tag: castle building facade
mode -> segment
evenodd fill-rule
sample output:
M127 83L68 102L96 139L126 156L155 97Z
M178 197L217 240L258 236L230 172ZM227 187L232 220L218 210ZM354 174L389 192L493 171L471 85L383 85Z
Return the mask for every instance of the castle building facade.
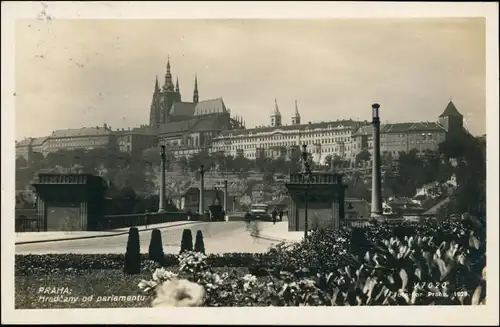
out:
M243 156L249 159L255 159L263 156L277 158L290 153L290 149L297 148L306 143L314 161L321 164L325 164L325 158L336 156L343 160L352 162L360 152L366 150L371 153L373 149L372 138L372 125L368 122L348 120L301 124L301 118L296 101L291 125L283 125L281 113L275 99L275 105L270 116L270 126L250 129L225 131L213 140L212 151L221 152L233 156ZM397 158L400 152L408 152L414 148L421 154L428 150L437 150L439 143L449 139L455 139L459 134L464 133L463 116L458 111L451 99L446 108L436 122L414 122L385 124L381 124L381 153L390 154L393 158Z
M364 122L349 120L341 120L325 122L301 124L301 118L298 108L297 101L295 101L295 111L292 117L292 125L283 125L281 113L276 99L270 119L270 126L250 129L229 130L223 132L212 141L212 152L222 152L227 155L236 156L243 156L249 159L255 159L261 157L279 157L290 154L292 150L307 144L315 162L322 163L328 155L336 155L346 159L351 157L351 136Z
M438 145L445 140L451 140L455 139L465 132L463 121L463 116L457 109L451 99L448 104L436 122L414 122L387 124L381 124L381 153L397 158L400 152L408 152L415 148L420 155L428 150L434 151L438 149ZM359 128L352 136L352 148L355 154L365 150L369 151L371 155L373 150L372 137L372 125L366 125Z

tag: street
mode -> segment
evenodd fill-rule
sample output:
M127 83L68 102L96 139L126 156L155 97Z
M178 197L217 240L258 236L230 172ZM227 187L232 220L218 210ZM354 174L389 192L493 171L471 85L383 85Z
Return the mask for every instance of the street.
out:
M251 237L250 232L246 230L245 223L241 221L233 222L203 222L191 225L175 226L163 229L160 229L165 253L175 254L179 252L182 233L185 228L191 229L194 244L196 237L196 231L201 230L203 234L206 253L231 252L264 252L273 244L278 242L262 239L255 239ZM97 253L124 253L126 249L128 234L124 234L115 236L73 240L16 245L15 250L15 254L38 254L61 253L84 253L88 254ZM141 253L147 253L149 246L152 231L140 231L140 235ZM260 227L264 230L273 224L272 223L260 222Z

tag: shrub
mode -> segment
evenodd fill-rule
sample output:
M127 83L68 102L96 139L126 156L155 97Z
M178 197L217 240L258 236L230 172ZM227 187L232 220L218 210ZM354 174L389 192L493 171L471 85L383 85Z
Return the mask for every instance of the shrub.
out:
M180 253L182 253L186 251L192 251L193 249L193 245L192 234L190 229L184 229L183 232L181 242L181 246Z
M140 251L139 232L136 227L131 227L129 230L129 234L128 238L123 270L127 274L139 274L141 270L141 258Z
M156 229L154 229L151 234L151 238L149 248L149 260L155 261L156 262L162 264L163 261L165 256L164 254L162 240L161 234L160 230Z
M204 242L203 235L201 230L198 230L196 235L194 251L197 252L205 254L205 247Z

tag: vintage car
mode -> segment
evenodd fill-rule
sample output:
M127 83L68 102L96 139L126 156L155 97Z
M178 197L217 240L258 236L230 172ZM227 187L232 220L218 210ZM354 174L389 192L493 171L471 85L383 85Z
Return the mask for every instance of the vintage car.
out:
M264 204L252 204L250 207L250 214L252 219L260 220L265 221L272 221L272 219L271 215L268 211L268 205Z

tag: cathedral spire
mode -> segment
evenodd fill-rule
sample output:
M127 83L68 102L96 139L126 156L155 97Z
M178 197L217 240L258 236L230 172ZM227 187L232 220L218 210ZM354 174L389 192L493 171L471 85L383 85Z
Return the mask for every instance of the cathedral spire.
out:
M295 100L295 115L296 117L300 117L299 111L298 108L297 100Z
M173 92L174 90L174 86L172 80L171 68L169 58L168 56L167 62L165 78L165 83L163 87L163 91L168 91Z
M292 124L295 125L300 125L300 121L301 119L298 108L297 100L295 100L295 112L293 116L292 117Z
M194 92L193 95L193 103L195 103L195 104L199 102L198 84L197 79L197 75L195 72Z
M279 109L276 97L274 100L275 104L274 113L274 115L281 115Z
M156 75L154 90L150 107L150 127L155 127L159 118L159 114L157 111L157 106L160 89L158 79L158 75Z
M274 110L272 115L271 116L271 126L275 127L280 126L281 126L281 113L280 113L276 97L274 100L275 104Z
M178 93L180 93L179 82L178 78L177 76L176 81L175 92Z

